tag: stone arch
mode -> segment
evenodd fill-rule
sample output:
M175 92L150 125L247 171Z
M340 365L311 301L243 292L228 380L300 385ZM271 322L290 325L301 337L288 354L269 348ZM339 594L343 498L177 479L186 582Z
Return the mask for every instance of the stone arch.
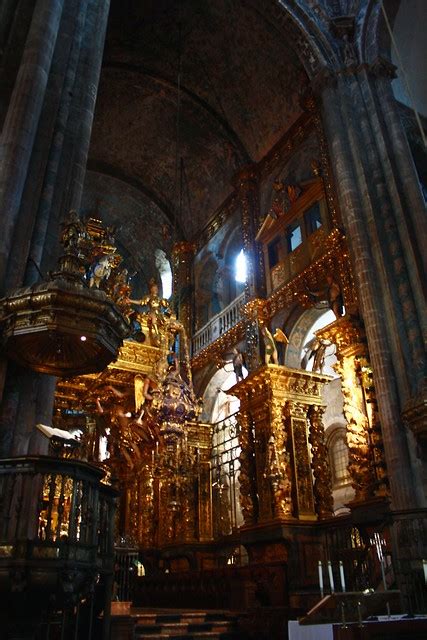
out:
M239 252L243 246L243 241L240 226L235 226L224 238L221 247L222 260L223 264L224 280L225 289L223 293L223 300L224 306L226 306L235 299L236 296L240 294L244 286L238 287L235 278L235 261Z
M238 401L233 401L233 397L227 394L228 389L236 382L234 371L231 363L228 363L221 368L216 370L207 382L203 395L204 399L210 399L204 405L202 418L211 422L216 422L215 410L218 410L220 403L224 404L227 395L233 408L226 412L230 415L238 410L239 405ZM229 416L223 415L224 418Z
M301 368L301 354L305 341L308 332L315 322L325 313L325 309L319 309L314 307L304 311L294 325L288 337L289 341L285 356L285 365L292 368Z
M252 0L251 4L269 21L274 21L274 25L284 34L297 54L309 78L312 79L322 70L336 66L337 62L336 52L329 34L329 16L320 8L315 12L309 7L302 7L298 0Z
M379 56L384 55L388 57L390 54L390 40L381 10L381 4L375 0L369 0L357 17L357 32L355 38L359 50L361 62L373 63ZM398 1L394 7L390 6L393 10L393 14L389 13L389 19L393 20L397 11Z
M195 285L198 292L195 311L197 328L199 328L205 325L208 320L220 310L217 296L214 296L215 277L218 269L218 261L213 253L210 250L197 265L195 272Z

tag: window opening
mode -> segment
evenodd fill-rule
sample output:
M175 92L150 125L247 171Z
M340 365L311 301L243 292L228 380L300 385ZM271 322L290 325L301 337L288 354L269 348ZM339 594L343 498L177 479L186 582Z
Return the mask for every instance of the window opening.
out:
M331 450L333 477L333 485L343 485L349 480L348 464L349 460L348 452L348 448L346 443L344 434L339 434L333 439Z
M296 249L296 248L302 244L302 230L299 222L295 222L287 227L286 237L287 239L287 244L288 252L290 253Z
M237 256L235 263L235 281L241 283L245 283L247 278L247 264L246 257L242 249Z
M304 213L305 224L306 224L307 235L311 234L317 230L322 226L322 220L319 201Z
M160 275L160 277L162 284L162 297L166 299L170 298L172 294L172 272L170 263L166 256L166 253L162 250L158 248L155 252L155 263Z
M269 243L268 248L269 265L271 269L278 264L280 260L280 246L281 242L279 236L273 240L273 241Z

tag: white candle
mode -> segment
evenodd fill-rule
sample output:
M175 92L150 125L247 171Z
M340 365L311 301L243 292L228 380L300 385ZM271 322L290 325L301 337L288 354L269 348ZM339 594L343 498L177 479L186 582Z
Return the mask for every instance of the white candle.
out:
M427 586L427 560L423 559L422 561L424 574L425 583Z
M385 575L385 559L384 555L381 559L380 566L381 564L381 569L383 584L385 592L387 589L387 587Z
M323 598L324 592L323 575L323 571L322 562L320 561L318 561L318 567L319 581L321 597Z
M341 584L341 588L342 592L346 592L346 588L344 572L343 561L339 561L339 567Z
M362 604L360 601L357 603L358 615L359 626L362 626Z
M328 569L329 579L331 591L333 594L335 591L334 580L333 576L332 565L331 561L328 561Z

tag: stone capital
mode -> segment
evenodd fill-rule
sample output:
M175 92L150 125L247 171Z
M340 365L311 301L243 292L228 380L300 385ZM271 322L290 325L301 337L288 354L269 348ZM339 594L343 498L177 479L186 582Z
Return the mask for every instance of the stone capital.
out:
M384 57L380 56L368 66L368 70L373 77L380 78L387 78L391 80L395 79L397 76L397 68L391 61Z
M320 96L324 90L331 88L335 88L337 84L339 74L335 72L328 67L322 67L315 76L311 79L311 89L314 96Z
M258 166L255 164L249 164L242 167L237 171L232 180L232 183L235 188L240 191L247 191L253 189L257 185L258 181Z

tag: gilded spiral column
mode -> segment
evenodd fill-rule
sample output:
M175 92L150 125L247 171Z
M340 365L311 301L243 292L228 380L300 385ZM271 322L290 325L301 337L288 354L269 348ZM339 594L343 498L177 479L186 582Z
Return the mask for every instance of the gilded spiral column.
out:
M325 440L324 429L322 418L324 413L324 407L320 406L311 406L309 410L308 417L310 425L309 438L311 449L312 460L311 465L313 471L314 481L313 489L315 504L315 510L319 518L326 518L333 515L333 504L332 487L330 469L328 462L328 453Z
M271 483L273 514L274 518L285 519L292 517L292 502L291 459L289 447L289 437L284 423L283 406L283 402L279 400L273 400L271 403L271 434L268 445L268 463L266 471L269 475L269 479Z
M172 252L173 272L173 291L176 302L176 311L178 318L183 325L187 336L192 335L192 307L193 303L192 296L193 289L192 284L192 267L195 249L195 244L183 241L174 244Z
M240 503L245 525L255 524L258 516L258 511L257 494L255 480L256 475L254 442L252 430L252 422L248 413L243 411L239 414L239 440L241 448L240 459L239 457L240 465L239 481L240 487Z
M249 303L260 296L265 296L265 280L264 257L262 248L255 240L260 220L259 207L259 191L257 167L253 165L248 165L240 170L235 177L235 185L240 203L242 230L243 251L246 257L247 271L247 279L245 285L245 302ZM258 316L250 306L245 314L246 332L246 359L249 370L254 370L261 364L259 338Z

